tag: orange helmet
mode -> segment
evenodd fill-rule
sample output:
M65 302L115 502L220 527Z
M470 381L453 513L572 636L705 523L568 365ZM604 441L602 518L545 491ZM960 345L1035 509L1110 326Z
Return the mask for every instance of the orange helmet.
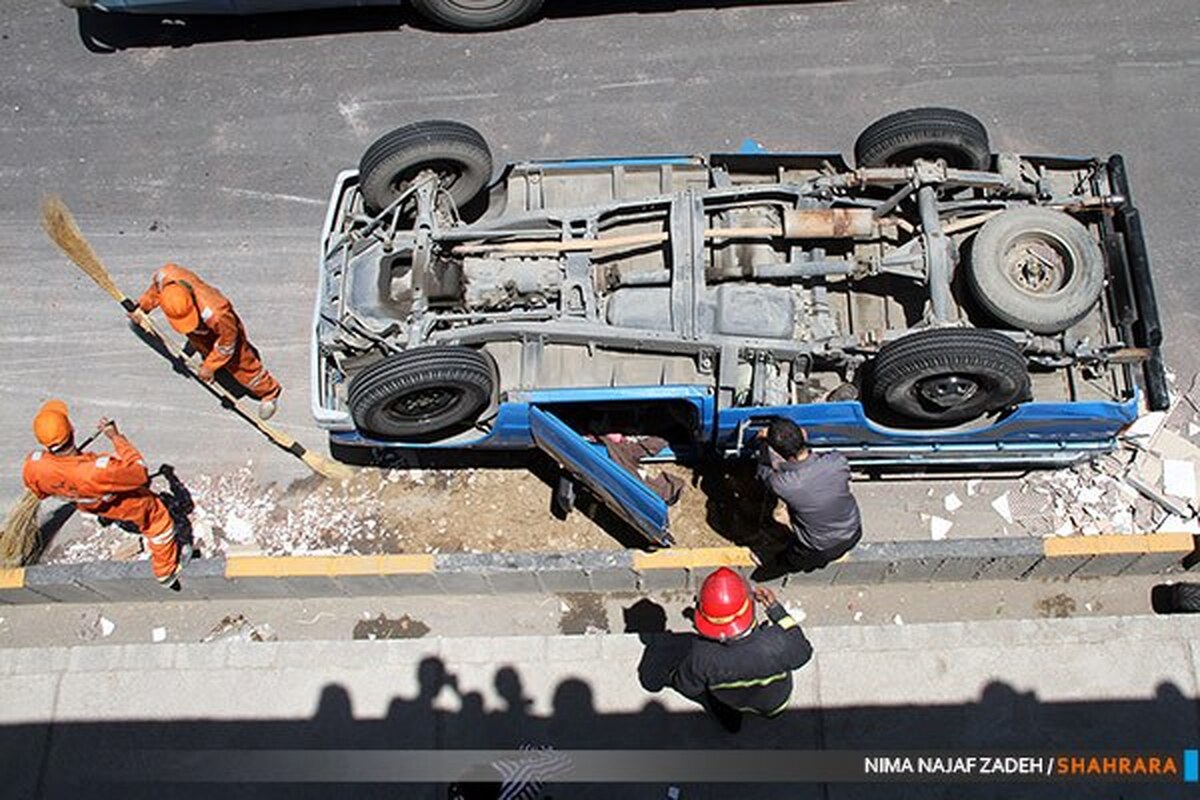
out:
M710 574L703 582L698 599L694 622L696 630L704 637L722 641L739 636L754 624L754 606L747 584L741 575L726 567L721 567Z
M33 428L37 441L47 448L52 450L70 441L73 436L74 430L69 420L67 406L61 400L50 400L40 408L33 421Z
M178 283L168 283L161 291L161 306L172 328L178 332L185 335L194 331L199 326L199 314L191 291L186 287Z

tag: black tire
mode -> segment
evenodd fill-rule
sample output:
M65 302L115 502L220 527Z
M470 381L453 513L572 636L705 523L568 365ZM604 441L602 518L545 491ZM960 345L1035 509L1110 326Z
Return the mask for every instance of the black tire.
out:
M470 31L499 29L514 26L525 22L536 16L544 0L412 0L413 7L426 18L440 25L453 30Z
M999 332L980 329L944 329L920 331L885 344L872 363L867 384L869 407L923 423L955 424L1010 407L1029 396L1030 381L1024 356L1014 342Z
M394 130L377 139L364 153L359 164L360 186L366 206L371 212L379 212L393 202L417 174L429 168L440 175L443 188L447 189L458 207L466 206L491 181L492 157L486 142L478 132L463 123L439 120L413 123Z
M973 240L967 278L973 294L983 308L996 318L1017 328L1043 334L1059 333L1084 318L1099 300L1105 281L1106 269L1102 251L1083 225L1063 212L1037 207L1009 209L986 222Z
M348 391L348 406L357 427L372 438L419 440L439 437L461 430L473 423L491 402L494 390L493 364L489 356L477 350L458 346L431 346L395 354L365 368L351 379Z
M1200 583L1176 583L1171 588L1172 611L1178 613L1200 613Z
M944 108L915 108L901 111L884 117L867 127L859 136L854 145L855 164L859 167L905 166L917 159L934 160L943 159L949 166L962 169L986 170L992 162L987 130L978 119L962 111Z

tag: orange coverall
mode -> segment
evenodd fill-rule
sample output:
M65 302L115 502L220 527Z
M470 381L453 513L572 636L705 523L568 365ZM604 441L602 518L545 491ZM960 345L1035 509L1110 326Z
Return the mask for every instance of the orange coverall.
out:
M178 558L173 521L165 504L149 487L149 475L140 452L123 436L118 435L112 440L117 453L83 453L75 455L56 455L47 451L35 451L27 457L22 471L25 486L40 499L53 497L73 503L78 509L107 518L132 523L145 537L150 550L153 573L160 582L168 583L173 579Z
M139 299L138 304L141 310L148 313L159 306L161 289L171 283L180 283L192 291L200 318L200 326L187 337L193 347L204 356L204 365L212 372L222 368L259 400L272 400L280 394L281 386L264 366L257 351L247 339L243 324L226 297L191 271L170 262L154 273L152 284Z

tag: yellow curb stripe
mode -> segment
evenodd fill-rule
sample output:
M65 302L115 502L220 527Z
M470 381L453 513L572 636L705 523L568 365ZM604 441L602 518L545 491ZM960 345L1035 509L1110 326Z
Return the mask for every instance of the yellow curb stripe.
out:
M1194 548L1192 535L1185 533L1155 533L1151 534L1078 536L1054 538L1044 540L1044 553L1047 558L1060 557L1133 554L1146 553L1178 552L1183 553L1191 552Z
M649 553L633 552L633 565L635 570L642 571L646 570L679 568L692 569L717 568L723 566L755 566L749 549L740 547L714 547L712 548L671 548Z
M18 589L23 588L25 584L24 580L25 572L24 568L8 568L0 569L0 589Z
M296 556L292 557L248 556L234 556L227 559L225 573L226 578L253 577L296 577L313 576L324 577L429 573L434 571L434 556L430 554L395 554L390 555L356 556Z

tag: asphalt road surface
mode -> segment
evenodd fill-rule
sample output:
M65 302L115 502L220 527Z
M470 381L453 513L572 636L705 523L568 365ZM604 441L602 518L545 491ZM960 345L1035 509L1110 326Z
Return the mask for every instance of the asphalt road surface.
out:
M1167 362L1185 385L1200 364L1200 317L1193 255L1200 247L1192 189L1199 175L1193 135L1200 126L1200 6L1184 0L1129 3L1122 0L936 0L803 3L552 1L550 17L518 30L469 36L413 28L401 11L367 10L184 24L109 19L105 36L124 39L125 49L103 54L85 46L75 14L52 0L10 0L0 22L0 193L0 465L0 499L18 495L20 457L33 446L28 420L46 397L64 397L82 422L112 414L153 461L210 472L253 461L267 480L287 480L305 473L167 368L126 330L119 310L56 252L36 226L37 197L48 190L62 193L127 293L142 291L153 269L168 259L192 266L229 293L285 390L280 422L312 447L324 444L307 409L308 329L323 203L337 170L353 165L373 138L397 125L424 118L454 118L476 125L489 139L498 162L524 157L714 151L735 146L749 134L770 148L849 148L861 127L898 108L932 103L964 108L987 122L997 149L1126 156L1145 224L1167 330Z

